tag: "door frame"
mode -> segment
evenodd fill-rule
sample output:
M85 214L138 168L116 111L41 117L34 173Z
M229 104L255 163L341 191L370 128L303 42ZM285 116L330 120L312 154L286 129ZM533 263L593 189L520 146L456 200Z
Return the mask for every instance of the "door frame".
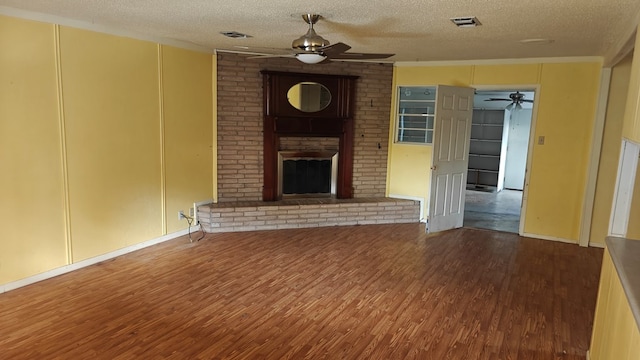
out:
M534 92L535 94L534 100L532 107L530 130L527 154L525 176L525 181L523 189L518 233L522 236L524 234L526 214L527 210L529 186L531 171L532 158L536 136L536 129L538 114L538 106L541 93L540 88L540 84L516 84L490 85L470 84L478 91L501 91L506 92L525 91Z

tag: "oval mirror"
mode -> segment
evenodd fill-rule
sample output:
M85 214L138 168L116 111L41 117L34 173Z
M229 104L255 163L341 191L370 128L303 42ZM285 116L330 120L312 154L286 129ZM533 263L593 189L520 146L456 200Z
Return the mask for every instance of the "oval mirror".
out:
M324 109L331 103L331 93L324 85L314 82L301 82L292 86L287 93L287 98L290 104L297 109L304 112L316 112Z

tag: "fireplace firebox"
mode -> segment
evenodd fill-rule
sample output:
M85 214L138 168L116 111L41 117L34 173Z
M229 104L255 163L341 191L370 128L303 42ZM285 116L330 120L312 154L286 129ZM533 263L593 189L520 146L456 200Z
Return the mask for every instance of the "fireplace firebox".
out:
M278 155L278 173L279 183L278 189L279 197L283 198L292 197L335 197L336 194L338 153L334 152L301 152L281 151Z

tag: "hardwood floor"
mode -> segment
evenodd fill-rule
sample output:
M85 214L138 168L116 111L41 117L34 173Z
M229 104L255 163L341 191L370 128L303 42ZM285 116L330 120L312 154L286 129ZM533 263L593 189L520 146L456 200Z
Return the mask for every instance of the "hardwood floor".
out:
M513 234L463 228L428 237L417 223L216 234L192 244L184 237L0 295L0 358L7 359L438 359L584 359L591 335L602 249L518 237Z

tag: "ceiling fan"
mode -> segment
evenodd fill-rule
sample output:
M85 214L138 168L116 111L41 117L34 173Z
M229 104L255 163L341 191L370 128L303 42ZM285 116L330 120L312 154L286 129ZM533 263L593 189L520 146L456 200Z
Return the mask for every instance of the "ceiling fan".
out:
M292 54L278 55L267 55L257 56L257 58L272 57L295 57L300 61L309 64L316 64L328 60L362 60L385 59L396 54L370 53L362 53L346 52L352 47L341 42L331 45L329 41L316 33L313 27L322 15L314 14L305 14L301 16L309 26L308 32L292 42L292 48L294 52Z
M510 110L515 107L515 109L522 109L522 103L524 102L533 103L533 100L531 100L525 99L525 95L521 93L518 90L514 93L509 94L509 98L508 99L504 98L491 98L484 100L487 101L511 101L511 104L507 105L505 109Z

